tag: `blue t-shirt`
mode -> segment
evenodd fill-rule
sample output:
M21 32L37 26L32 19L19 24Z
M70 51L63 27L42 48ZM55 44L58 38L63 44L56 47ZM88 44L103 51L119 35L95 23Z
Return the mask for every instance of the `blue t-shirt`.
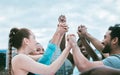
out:
M47 50L46 48L45 52L41 58L39 58L37 62L47 65L48 65L52 62L50 62L53 54L55 51L57 47L58 46L52 43L48 43Z
M109 66L113 68L120 69L120 54L115 54L113 55L112 55L104 59L103 62L104 65Z

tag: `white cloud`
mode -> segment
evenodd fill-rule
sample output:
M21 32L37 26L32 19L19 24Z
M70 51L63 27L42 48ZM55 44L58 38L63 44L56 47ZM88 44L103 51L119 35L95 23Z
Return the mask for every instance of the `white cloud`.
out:
M30 1L26 0L22 1L18 0L11 0L13 1L8 1L6 4L6 1L0 1L0 10L1 8L0 17L0 37L1 35L0 42L0 48L3 47L7 47L7 43L8 33L11 27L25 27L31 29L35 34L38 41L39 41L45 45L50 39L53 35L56 29L56 26L58 22L57 19L61 14L66 15L67 19L67 24L68 24L70 28L68 33L75 33L76 35L78 25L83 24L87 25L88 29L89 29L90 33L94 33L94 35L98 38L102 36L103 32L105 32L106 28L110 25L115 24L113 23L119 22L120 18L119 16L120 10L120 3L119 5L120 0L93 0L89 1L85 0L79 0L71 1L73 0L66 1L66 0L50 1L45 0L43 1L33 1L35 0ZM96 33L100 33L100 35L98 37ZM3 30L6 29L5 31ZM7 41L2 41L5 40ZM3 35L4 33L4 37ZM7 39L4 39L5 38Z
M0 22L2 22L6 20L6 17L4 16L0 16Z
M100 10L100 12L99 10L97 14L96 12L96 16L97 16L101 19L105 19L108 15L110 13L104 10Z
M106 4L110 4L114 2L116 0L104 0L102 1Z

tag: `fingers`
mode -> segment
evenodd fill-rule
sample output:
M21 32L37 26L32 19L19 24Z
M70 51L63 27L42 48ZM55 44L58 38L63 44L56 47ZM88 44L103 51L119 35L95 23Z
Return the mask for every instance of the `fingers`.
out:
M60 23L59 22L58 27L63 29L67 32L69 28L67 24L66 26L66 23Z
M73 34L68 34L67 37L67 44L71 46L72 47L76 45L77 45L76 38L77 37Z
M72 40L76 40L76 38L75 34L68 34L67 37L67 41Z
M87 29L85 25L81 25L79 26L78 27L78 31L81 32L81 29Z
M79 36L83 36L86 35L87 31L87 27L85 25L82 25L78 26L78 31L77 32Z
M59 26L67 26L67 24L65 22L63 23L60 22L58 25Z
M66 18L65 15L60 15L58 19L58 21L63 23L66 22Z

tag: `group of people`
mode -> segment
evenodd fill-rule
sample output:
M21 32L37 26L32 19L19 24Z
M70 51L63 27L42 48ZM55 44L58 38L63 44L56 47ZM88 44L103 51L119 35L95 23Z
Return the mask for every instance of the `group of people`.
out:
M74 66L76 66L81 75L99 75L103 74L108 75L120 75L120 24L116 24L116 25L110 27L104 36L104 38L102 42L93 37L90 33L87 32L87 30L86 26L82 25L78 26L77 34L79 35L79 39L77 42L76 36L73 34L68 34L66 37L66 42L67 42L64 49L58 57L51 63L51 60L54 55L55 52L60 49L60 45L63 38L66 33L67 31L68 33L68 28L69 28L66 23L66 19L65 16L61 16L63 17L60 17L58 25L56 30L52 38L49 42L47 47L46 50L36 41L34 33L30 30L26 28L13 28L10 30L9 39L9 66L8 71L9 75L31 75L29 74L38 75L54 75L59 70L66 60L68 55L69 55L71 50L72 50L72 55L74 62ZM100 59L92 49L89 44L88 42L90 42L94 45L96 49L100 51L101 55L105 54L103 53L107 53L110 55L101 59L104 59L102 60ZM16 54L13 58L12 55L12 49L15 48L17 49L17 56ZM90 61L90 58L92 58L92 61Z

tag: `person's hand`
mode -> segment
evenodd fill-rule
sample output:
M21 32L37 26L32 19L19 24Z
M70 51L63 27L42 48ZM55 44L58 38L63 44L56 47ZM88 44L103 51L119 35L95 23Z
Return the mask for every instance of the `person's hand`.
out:
M78 26L78 31L77 32L78 36L82 38L83 37L85 37L87 32L87 28L83 25L79 25L81 26Z
M68 34L67 37L67 41L69 46L73 47L73 46L77 45L76 38L77 37L73 34Z
M56 33L57 32L61 34L65 34L67 32L69 27L68 26L66 23L66 19L65 15L60 15L58 19L59 24L58 22Z
M59 23L66 23L66 19L65 15L60 15L58 19Z
M64 33L68 32L69 27L64 23L59 23L57 28L57 32L61 33L62 34L66 34Z

